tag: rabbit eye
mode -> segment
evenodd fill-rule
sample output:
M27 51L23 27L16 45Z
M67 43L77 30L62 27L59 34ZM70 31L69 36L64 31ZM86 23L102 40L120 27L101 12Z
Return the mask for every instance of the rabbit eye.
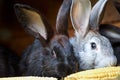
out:
M96 47L96 43L92 42L91 45L91 47L93 50L96 49L97 45Z
M56 57L56 53L53 49L52 52L53 57L57 58Z

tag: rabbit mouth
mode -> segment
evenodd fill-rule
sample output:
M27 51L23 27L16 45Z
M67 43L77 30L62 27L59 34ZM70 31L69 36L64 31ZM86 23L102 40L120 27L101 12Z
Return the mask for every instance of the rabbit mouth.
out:
M57 71L53 70L49 69L51 70L46 70L48 69L42 71L42 76L53 77L54 77L58 78L63 77L59 75Z
M53 77L55 77L59 79L60 78L67 76L66 72L64 71L59 71L57 70L59 69L55 68L52 69L48 67L46 68L42 71L42 76Z

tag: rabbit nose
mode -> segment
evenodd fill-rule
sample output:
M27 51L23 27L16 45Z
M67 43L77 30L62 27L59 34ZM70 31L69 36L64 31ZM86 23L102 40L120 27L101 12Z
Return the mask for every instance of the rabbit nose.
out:
M114 57L111 59L111 66L113 66L117 65L117 60L116 56L112 56Z
M108 61L109 65L107 66L115 66L117 64L117 60L116 56L112 55L113 56L107 56L109 57L105 59Z

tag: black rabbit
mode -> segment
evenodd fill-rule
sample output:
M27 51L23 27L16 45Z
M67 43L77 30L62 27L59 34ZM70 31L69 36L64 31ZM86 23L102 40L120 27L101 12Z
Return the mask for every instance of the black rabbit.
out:
M18 66L18 65L20 58L19 56L15 54L15 52L3 45L0 45L0 77L13 77L18 76L18 69L19 71Z
M109 24L101 24L100 27L100 34L101 34L107 37L110 41L112 45L114 52L114 53L117 58L117 65L120 65L120 27ZM119 13L120 15L120 2L116 2L115 0L114 5L116 9Z
M25 30L35 37L35 40L32 45L31 45L24 51L20 64L20 71L23 76L40 76L55 77L59 78L64 77L68 75L77 71L77 61L74 55L73 47L72 46L69 41L69 38L67 30L68 28L68 20L67 20L71 3L71 0L64 0L60 8L57 16L56 25L56 32L54 32L50 25L47 22L45 18L40 12L35 9L34 9L27 5L17 4L14 5L15 12L19 21L22 25Z

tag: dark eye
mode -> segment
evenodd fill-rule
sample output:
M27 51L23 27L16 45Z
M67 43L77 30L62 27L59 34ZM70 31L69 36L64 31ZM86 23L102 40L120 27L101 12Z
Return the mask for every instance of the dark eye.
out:
M56 54L55 50L52 50L52 56L56 58Z
M91 49L96 49L97 45L96 47L96 43L92 42L91 45Z

